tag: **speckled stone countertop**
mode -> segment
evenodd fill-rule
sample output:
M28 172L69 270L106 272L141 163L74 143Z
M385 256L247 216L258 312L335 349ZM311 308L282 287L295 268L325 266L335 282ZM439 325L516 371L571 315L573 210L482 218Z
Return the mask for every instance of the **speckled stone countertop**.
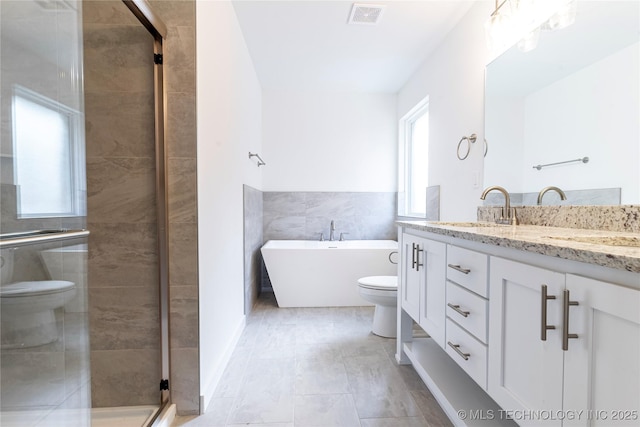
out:
M475 223L456 223L463 226L457 226L453 223L444 223L421 221L397 221L399 226L482 243L510 248L617 269L640 273L640 234L633 232L620 232L597 230L528 225L509 226L478 222L478 226L469 226Z

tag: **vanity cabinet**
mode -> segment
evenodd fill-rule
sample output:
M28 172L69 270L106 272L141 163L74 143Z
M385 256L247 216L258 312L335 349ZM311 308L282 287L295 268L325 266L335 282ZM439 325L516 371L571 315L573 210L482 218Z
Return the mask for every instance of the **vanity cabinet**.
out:
M591 421L584 416L579 420L566 420L564 425L609 425L640 425L640 290L628 288L601 281L570 274L566 275L566 288L572 301L577 301L579 305L570 307L569 318L569 332L577 335L577 339L569 339L568 350L564 352L564 386L563 397L564 407L584 409L590 415Z
M428 333L439 346L444 348L445 332L445 278L446 244L417 236L407 233L403 233L402 256L401 307L408 314Z
M492 256L490 267L490 298L488 385L488 392L497 403L505 409L524 411L539 409L558 411L562 409L563 356L561 335L562 331L561 325L562 315L561 297L565 279L563 274ZM542 322L556 329L545 329L546 336L544 341L541 336ZM557 299L542 301L543 286L546 286L547 295ZM521 425L526 425L526 421L519 421ZM534 425L541 423L537 419Z
M446 351L459 366L483 389L487 389L487 308L488 282L488 255L453 245L447 245L446 326Z
M611 425L630 425L639 422L640 396L640 291L571 274L565 274L497 257L490 257L490 307L488 393L503 409L535 415L517 420L520 425L542 425L557 426L598 424ZM562 414L547 417L543 414Z
M401 266L402 270L400 288L400 297L402 309L408 314L417 322L420 315L420 288L422 283L421 276L424 275L424 268L421 273L422 263L416 263L417 250L424 241L422 238L405 233L402 240Z
M399 270L400 302L397 360L401 363L411 363L451 420L454 425L617 426L640 425L640 276L636 273L519 249L474 240L473 232L468 239L449 235L448 231L430 232L426 226L415 229L410 226L400 228L402 255ZM433 338L413 337L411 318L419 323Z

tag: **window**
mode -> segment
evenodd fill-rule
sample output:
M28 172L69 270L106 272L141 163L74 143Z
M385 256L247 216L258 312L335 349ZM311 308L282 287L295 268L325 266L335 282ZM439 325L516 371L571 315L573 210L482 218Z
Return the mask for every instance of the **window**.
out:
M80 117L80 113L50 99L22 87L14 87L12 103L13 119L12 127L13 135L14 181L18 189L17 208L18 218L35 218L58 217L82 215L81 190L84 186L83 150Z
M428 154L429 132L429 109L428 98L425 98L400 120L399 126L400 132L399 143L400 161L399 192L400 196L398 205L400 216L419 217L423 219L426 215L426 189L428 185Z

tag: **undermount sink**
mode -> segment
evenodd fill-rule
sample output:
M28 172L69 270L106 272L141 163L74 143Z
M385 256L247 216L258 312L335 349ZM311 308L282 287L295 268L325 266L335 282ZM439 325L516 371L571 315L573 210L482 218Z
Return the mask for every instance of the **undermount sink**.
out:
M559 240L571 241L585 243L613 246L635 247L640 249L640 237L626 236L580 236L566 237L548 236L548 238Z
M429 224L432 225L442 226L463 227L500 227L511 226L506 224L499 224L491 222L448 222L430 221Z

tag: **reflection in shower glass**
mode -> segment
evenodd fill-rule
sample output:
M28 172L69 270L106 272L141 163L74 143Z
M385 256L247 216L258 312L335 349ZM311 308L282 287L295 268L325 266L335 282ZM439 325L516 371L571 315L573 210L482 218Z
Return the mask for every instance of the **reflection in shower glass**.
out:
M75 152L80 149L77 127L79 113L70 109L55 101L36 93L17 86L14 90L13 103L14 170L17 188L17 217L52 217L78 214L79 201L76 182L78 178L73 160Z
M87 238L81 233L72 238L67 235L64 240L45 240L36 230L86 229L86 199L84 137L84 96L82 88L82 2L78 0L0 0L0 426L35 427L58 426L89 427L91 423L90 364L87 262ZM28 232L22 241L11 233Z

